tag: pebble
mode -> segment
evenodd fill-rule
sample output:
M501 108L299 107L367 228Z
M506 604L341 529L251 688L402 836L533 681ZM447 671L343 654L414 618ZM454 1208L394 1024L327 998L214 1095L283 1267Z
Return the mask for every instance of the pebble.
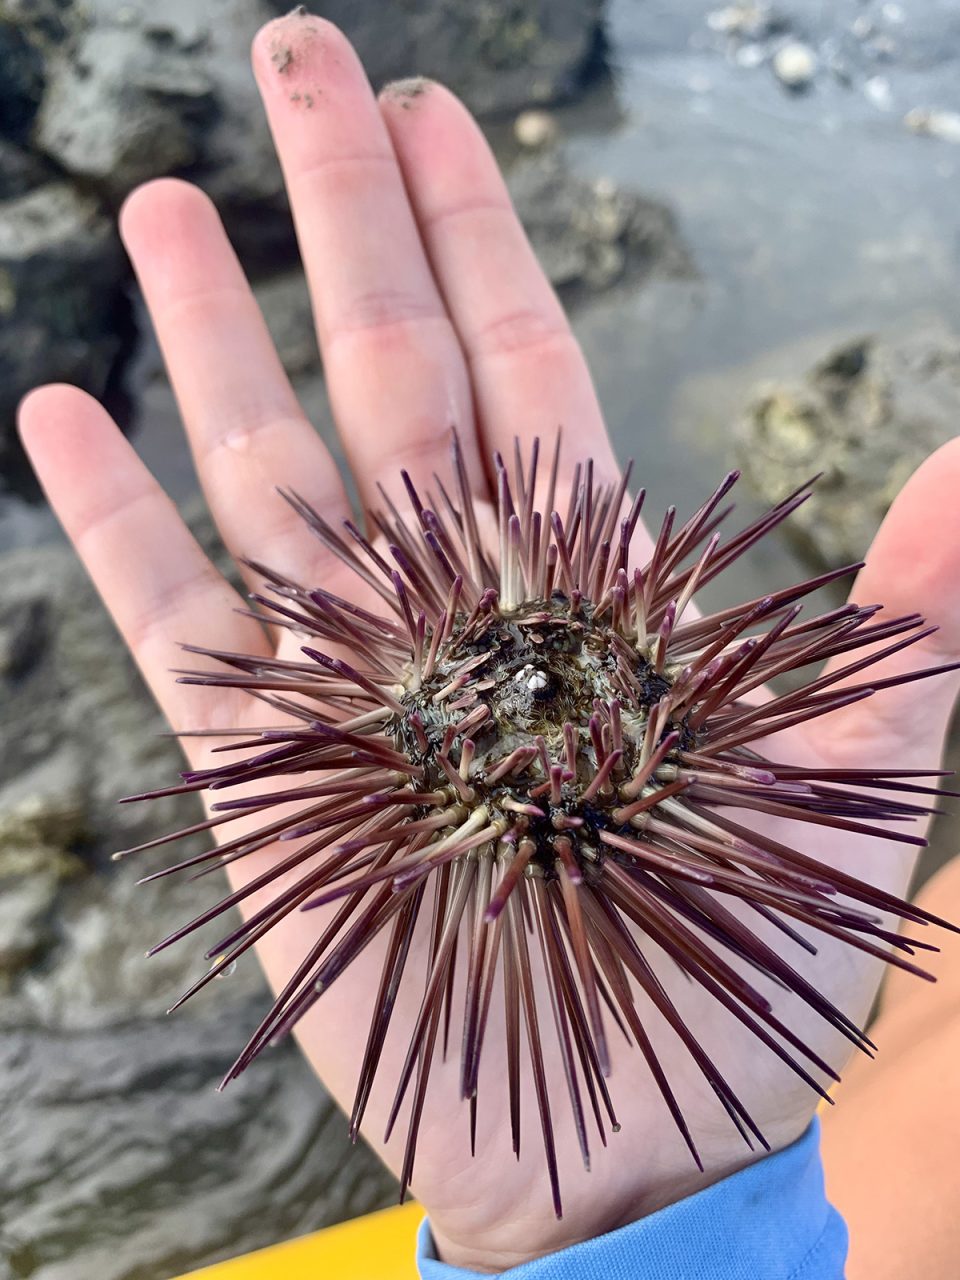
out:
M738 48L734 56L737 65L749 69L757 68L765 61L766 51L760 43L747 43Z
M556 141L558 131L555 118L548 111L538 110L531 110L520 113L516 118L514 124L514 135L517 141L522 147L532 150L540 149L550 145Z
M813 51L807 46L798 42L793 42L780 47L773 59L773 70L778 79L787 87L794 90L806 89L812 81L817 69L817 59Z
M881 110L891 110L893 98L889 80L882 76L875 76L868 79L863 86L863 91L868 100L876 107Z
M718 33L736 37L757 38L769 34L776 18L767 4L748 4L726 6L707 13L706 22L708 27Z
M960 113L950 111L915 108L908 112L904 118L904 125L914 133L928 136L956 144L960 144Z
M706 19L707 24L710 29L717 32L726 34L735 33L742 29L745 19L745 12L740 6L729 6L708 12Z

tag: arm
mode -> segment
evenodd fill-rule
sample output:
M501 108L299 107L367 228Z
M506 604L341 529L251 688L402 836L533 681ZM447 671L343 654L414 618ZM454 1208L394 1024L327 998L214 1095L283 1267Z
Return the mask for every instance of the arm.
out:
M848 1235L843 1220L825 1197L819 1147L819 1124L815 1119L805 1134L789 1147L687 1198L627 1226L501 1273L505 1280L676 1280L680 1277L719 1280L843 1280ZM450 1266L438 1259L428 1222L424 1222L419 1237L418 1260L422 1280L477 1280L480 1274Z
M849 1280L896 1280L907 1275L923 1276L924 1280L951 1280L957 1273L957 1255L960 1248L960 1089L956 1070L960 1055L960 936L948 935L941 939L942 953L929 962L938 985L917 987L892 974L872 1034L884 1050L876 1062L853 1063L838 1097L839 1104L823 1122L823 1149L829 1191L851 1227ZM960 919L960 865L953 863L935 875L918 899L921 905L952 920Z

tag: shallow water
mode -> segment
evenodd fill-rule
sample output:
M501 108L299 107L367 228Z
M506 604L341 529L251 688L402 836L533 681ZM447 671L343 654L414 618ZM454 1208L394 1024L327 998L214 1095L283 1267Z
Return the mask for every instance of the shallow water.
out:
M705 21L709 6L684 0L614 0L609 9L611 77L557 115L572 168L659 196L674 208L700 274L693 282L655 281L638 290L617 289L577 309L573 322L590 360L619 454L636 457L656 514L672 501L691 507L734 461L730 427L758 377L793 377L839 338L863 332L901 331L932 319L960 328L957 201L960 147L910 134L900 121L916 105L960 110L960 32L952 3L883 5L794 3L785 12L818 52L845 57L851 84L823 70L808 95L787 94L766 66L744 67ZM189 1017L170 1023L144 1016L98 1030L94 995L78 988L80 1031L18 1026L4 1034L0 1071L4 1183L0 1200L0 1254L12 1277L61 1280L151 1280L379 1205L390 1188L361 1156L348 1158L340 1119L317 1102L317 1088L292 1051L258 1083L255 1071L222 1100L207 1090L237 1046L236 1019L248 1026L262 997L245 987L203 1021L202 1055ZM134 373L136 446L178 498L195 488L168 387L156 377L156 357L147 344ZM792 547L783 539L755 552L707 596L732 595L759 579L775 589L803 570ZM26 545L59 537L45 511L9 499L0 509L0 546ZM877 14L875 33L894 42L882 56L848 30L853 19ZM148 1038L155 1069L132 1071L126 1064L132 1039ZM322 388L314 379L304 386L305 401L322 430L328 421ZM493 130L509 163L509 133Z

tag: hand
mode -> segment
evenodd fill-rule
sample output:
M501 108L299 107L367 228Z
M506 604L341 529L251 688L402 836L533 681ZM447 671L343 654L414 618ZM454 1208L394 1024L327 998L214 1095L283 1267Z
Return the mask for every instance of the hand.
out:
M394 493L401 466L419 483L447 466L449 424L457 423L478 502L489 503L490 452L553 437L562 422L580 457L592 454L602 479L617 471L585 362L517 221L489 150L464 108L441 86L419 82L388 88L377 102L345 37L320 18L291 16L268 25L256 38L253 61L287 182L309 281L332 407L363 504L379 505L378 481ZM198 189L163 179L133 193L120 222L161 343L207 499L229 551L346 596L356 583L309 535L274 487L292 484L332 521L350 514L334 461L302 415L214 209ZM572 1125L559 1120L557 1138L566 1214L554 1220L532 1119L518 1163L510 1153L501 1027L492 1018L485 1049L479 1149L471 1160L455 1062L434 1068L413 1181L446 1261L494 1271L625 1224L754 1160L678 1048L651 1016L650 1028L707 1163L706 1177L696 1171L636 1051L612 1040L614 1093L624 1131L595 1153L592 1173L582 1169ZM22 437L49 497L175 730L260 724L262 711L235 692L176 684L169 669L183 664L179 641L250 653L272 652L276 639L234 610L243 603L202 554L170 503L100 407L74 388L53 386L32 392L21 408ZM882 600L895 613L923 612L941 625L939 633L886 662L884 673L948 661L960 652L960 510L960 446L954 441L922 467L895 503L853 591L858 602ZM834 766L936 767L958 681L952 674L887 691L780 738L777 755ZM776 1150L796 1138L809 1122L816 1098L723 1012L664 966L662 977ZM375 944L338 980L298 1028L301 1045L334 1096L350 1105L383 950ZM902 844L822 832L784 830L784 836L894 892L905 890L914 860ZM854 1019L865 1017L879 983L879 964L825 938L803 970ZM378 1143L419 996L411 981L395 1015L365 1130L390 1167L398 1168L403 1137ZM318 934L319 912L292 915L261 943L260 957L274 988L282 985ZM813 1048L841 1067L849 1045L794 1000L780 1011ZM277 855L267 848L231 867L235 885L256 874ZM185 739L194 766L205 762L210 739ZM551 1088L563 1097L562 1067L552 1061ZM296 638L285 636L280 653L296 654ZM535 1116L531 1087L524 1098L524 1116Z
M936 986L918 985L907 976L893 971L885 988L880 1012L870 1034L883 1049L878 1062L853 1062L838 1096L838 1104L823 1120L823 1154L828 1195L843 1216L850 1231L850 1253L847 1264L847 1280L895 1280L908 1275L924 1276L924 1280L953 1280L960 1237L960 1173L955 1159L960 1132L960 1110L955 1065L960 1054L960 935L947 934L935 967L940 979ZM917 899L920 906L948 920L960 920L960 860L955 860L930 879Z

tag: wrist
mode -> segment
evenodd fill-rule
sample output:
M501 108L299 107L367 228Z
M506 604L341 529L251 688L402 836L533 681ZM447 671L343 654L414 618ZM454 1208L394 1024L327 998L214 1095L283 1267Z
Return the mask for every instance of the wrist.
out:
M555 1232L547 1249L541 1235L536 1257L524 1246L523 1221L515 1219L520 1231L512 1238L501 1230L488 1235L481 1250L439 1231L436 1242L426 1221L421 1230L419 1262L421 1280L469 1280L492 1272L507 1280L606 1280L613 1276L630 1276L632 1280L674 1280L679 1275L709 1275L721 1280L745 1280L761 1274L765 1280L784 1280L801 1272L811 1280L839 1280L843 1273L847 1239L844 1223L825 1198L819 1150L819 1126L815 1120L795 1143L769 1156L750 1160L749 1166L710 1185L620 1227L606 1223L576 1242L577 1231Z
M798 1140L810 1124L809 1114L774 1135L768 1134L770 1151L729 1145L705 1155L703 1173L681 1156L673 1163L654 1158L625 1178L625 1153L617 1138L594 1159L592 1173L579 1170L568 1179L577 1185L564 1191L564 1217L557 1220L543 1205L543 1191L534 1170L520 1193L515 1182L509 1200L494 1197L482 1207L471 1199L468 1203L445 1204L439 1211L429 1205L432 1240L436 1258L451 1267L478 1274L497 1274L626 1228L705 1191L728 1178L779 1153ZM481 1177L480 1184L487 1188L489 1182Z

